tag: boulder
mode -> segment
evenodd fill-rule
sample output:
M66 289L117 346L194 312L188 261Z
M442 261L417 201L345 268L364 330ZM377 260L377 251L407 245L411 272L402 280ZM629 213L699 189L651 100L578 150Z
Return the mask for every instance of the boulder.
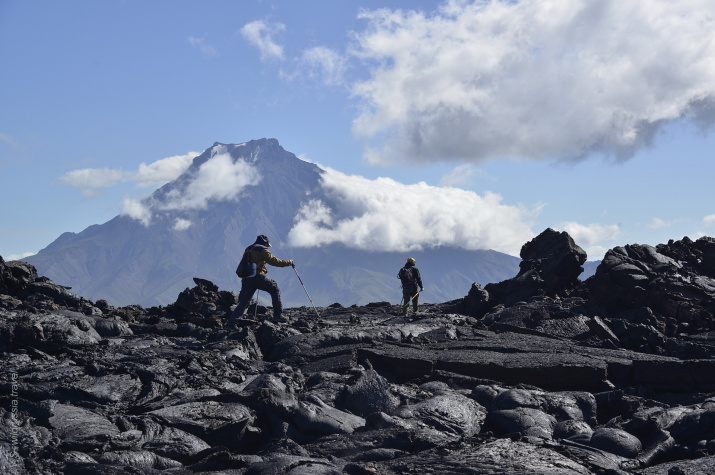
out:
M366 425L365 419L340 410L326 404L316 396L312 396L304 400L298 401L297 405L293 407L290 412L289 419L299 431L309 437L318 437L326 435L344 433L352 433Z
M602 427L595 430L592 435L589 443L592 447L612 453L623 457L632 458L636 457L642 450L642 443L637 437L621 429L608 427Z
M715 439L715 407L709 406L696 409L681 413L673 423L667 428L672 436L679 442L685 443L694 441Z
M395 411L395 415L408 420L417 420L427 426L448 434L463 437L468 437L479 433L487 413L484 408L474 401L460 394L452 392L452 393L439 394L414 404L400 406Z
M557 422L554 428L553 435L553 439L570 439L578 441L582 443L588 443L592 437L593 431L592 427L584 421L570 419Z
M523 246L520 253L522 260L520 264L520 270L516 277L498 284L489 284L484 287L492 300L509 306L521 301L527 301L536 296L546 295L550 296L565 295L580 286L578 277L583 271L583 265L587 258L585 251L577 245L566 232L558 232L549 228Z
M629 245L612 249L608 251L589 283L592 301L610 313L624 312L629 310L647 308L651 310L663 332L670 335L684 331L688 333L709 330L715 328L713 317L715 310L715 282L711 266L702 264L702 253L692 241L685 240L656 247L646 245ZM712 252L711 238L698 241L709 257Z
M344 399L344 407L352 413L365 417L375 412L380 412L391 413L398 407L400 400L390 391L389 382L384 378L371 368L359 373L355 381L346 388Z
M557 420L553 417L541 410L527 407L520 407L515 409L490 411L487 417L487 423L489 427L494 429L498 433L505 435L517 434L522 436L535 437L548 440L552 439Z
M143 450L149 451L159 456L174 460L184 464L191 462L195 457L199 453L210 448L210 445L200 438L187 432L172 426L164 424L163 422L152 417L141 417L136 419L136 423L142 432L141 438L137 447Z
M90 450L100 448L120 432L117 426L98 413L83 408L65 404L54 404L51 409L51 415L48 419L48 423L55 436L59 438L63 447L69 450Z
M210 400L192 402L166 407L149 412L148 414L159 417L169 425L190 433L209 443L219 444L229 448L240 448L246 428L254 423L255 417L252 410L240 403L224 403Z
M490 300L489 292L482 288L479 283L473 283L467 295L462 301L460 310L467 315L476 318L481 318L495 305Z

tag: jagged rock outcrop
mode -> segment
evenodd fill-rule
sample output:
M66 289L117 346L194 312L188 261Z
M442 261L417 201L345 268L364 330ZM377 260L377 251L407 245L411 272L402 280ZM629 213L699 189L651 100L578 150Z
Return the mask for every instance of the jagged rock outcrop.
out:
M590 283L592 299L594 303L610 313L616 318L624 318L632 322L652 326L663 334L670 336L680 333L701 333L715 328L713 317L715 310L715 240L709 237L703 237L694 242L686 237L680 241L660 245L656 247L644 245L629 245L612 249L607 252Z
M28 263L0 261L0 343L2 374L0 397L0 472L12 474L226 473L239 474L379 474L428 473L645 474L706 473L715 468L715 340L712 317L715 301L715 243L711 238L687 239L654 247L634 245L611 249L594 276L584 282L577 280L586 255L567 234L547 230L522 248L522 268L514 279L483 287L475 284L463 300L422 306L421 312L406 317L390 302L348 307L337 304L316 311L310 307L284 309L285 322L273 322L264 306L250 306L248 313L259 317L233 333L224 329L227 314L236 303L236 296L199 277L167 307L112 307L105 301L92 302L41 276Z
M549 228L523 246L520 253L521 260L519 273L513 278L497 283L489 283L483 290L477 283L472 287L465 300L463 310L466 314L477 317L483 316L489 309L499 305L511 306L518 302L527 301L535 297L565 295L580 286L578 278L583 271L582 265L586 262L587 256L584 250L578 246L566 232L558 232Z

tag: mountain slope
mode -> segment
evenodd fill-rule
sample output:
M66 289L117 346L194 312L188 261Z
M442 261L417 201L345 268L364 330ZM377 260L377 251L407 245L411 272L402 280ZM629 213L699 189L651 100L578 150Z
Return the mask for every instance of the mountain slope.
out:
M114 305L140 304L144 306L164 305L174 301L179 292L193 285L192 277L209 279L225 290L238 290L241 286L233 271L243 251L260 234L269 235L276 257L296 260L297 270L316 306L338 302L347 305L383 300L399 302L401 295L396 273L409 255L416 258L425 282L424 302L439 302L464 297L474 281L484 284L513 277L518 271L519 258L492 251L469 251L447 248L405 253L349 249L341 245L329 245L318 248L289 248L285 241L302 204L315 197L330 203L320 186L321 169L284 150L275 139L260 139L241 144L215 144L198 157L181 177L162 187L138 204L139 213L133 216L121 215L103 224L91 226L79 233L65 233L46 248L26 260L52 280L72 287L72 291L92 300L105 299ZM310 305L307 296L293 270L269 267L269 276L279 281L285 306ZM226 183L241 183L234 188Z

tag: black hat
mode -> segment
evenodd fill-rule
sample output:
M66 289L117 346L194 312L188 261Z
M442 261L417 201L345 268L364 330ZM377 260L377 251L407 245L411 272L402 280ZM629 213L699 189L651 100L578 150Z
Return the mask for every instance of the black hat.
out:
M265 246L267 247L271 247L268 237L264 235L258 235L255 242L256 244L260 244Z

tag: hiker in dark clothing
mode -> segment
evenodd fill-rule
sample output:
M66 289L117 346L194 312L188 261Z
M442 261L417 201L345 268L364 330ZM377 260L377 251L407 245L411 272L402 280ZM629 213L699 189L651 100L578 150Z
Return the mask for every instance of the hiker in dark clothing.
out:
M293 260L281 260L272 255L268 248L271 247L268 238L264 235L258 235L254 244L246 248L245 252L249 253L250 262L255 263L255 272L252 276L243 278L237 306L231 315L227 323L228 329L236 329L237 320L242 318L244 312L248 306L256 290L263 290L271 295L273 310L273 318L276 320L280 319L282 311L282 304L280 296L280 290L276 282L266 276L267 271L266 264L278 267L285 267L294 265Z
M409 257L405 265L398 273L398 277L402 281L403 299L403 312L405 316L408 314L410 301L412 302L414 312L418 312L418 299L419 297L418 286L420 291L424 290L419 270L415 265L415 258Z

